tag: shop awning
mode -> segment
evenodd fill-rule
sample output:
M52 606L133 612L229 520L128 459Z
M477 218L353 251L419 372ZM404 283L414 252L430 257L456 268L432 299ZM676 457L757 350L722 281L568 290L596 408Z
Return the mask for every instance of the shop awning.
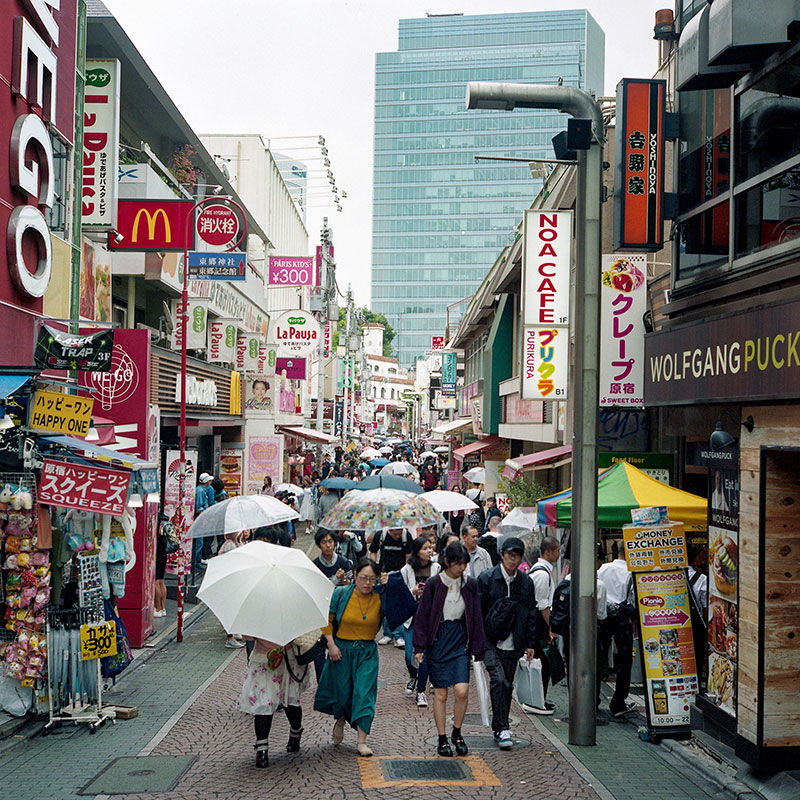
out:
M513 480L518 473L546 468L555 468L571 462L572 445L565 445L506 460L503 472L503 477Z
M456 419L433 427L431 432L440 435L447 436L468 428L471 428L473 422L471 417L466 418Z
M51 444L75 451L84 453L91 458L106 461L115 461L133 470L153 468L157 465L130 454L121 452L85 441L76 437L61 435L59 436L39 436L39 442L43 444Z
M4 399L14 394L30 380L30 376L18 375L2 375L0 378L0 399Z
M334 444L339 442L339 438L318 430L310 429L300 426L278 426L278 430L282 433L304 439L312 442L326 444Z
M490 436L483 439L464 446L453 451L454 458L459 461L463 461L464 457L468 455L478 453L488 449L502 441L500 437L494 436Z

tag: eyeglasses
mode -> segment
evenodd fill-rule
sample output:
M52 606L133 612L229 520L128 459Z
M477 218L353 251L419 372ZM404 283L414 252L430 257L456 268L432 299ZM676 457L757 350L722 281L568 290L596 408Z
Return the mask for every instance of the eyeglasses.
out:
M378 579L374 577L368 577L357 575L356 578L363 583L369 585L374 585L377 583Z

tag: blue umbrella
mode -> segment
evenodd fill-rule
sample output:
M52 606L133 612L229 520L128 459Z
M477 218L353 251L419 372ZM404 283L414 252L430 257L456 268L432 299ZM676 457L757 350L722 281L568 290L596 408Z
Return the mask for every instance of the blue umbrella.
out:
M412 481L400 476L390 475L373 475L357 483L352 488L359 490L367 490L380 488L384 488L400 490L411 492L415 494L420 494L425 490Z
M382 467L391 462L389 459L381 458L375 458L377 459L372 459L368 462L372 467L377 468Z
M341 477L336 477L332 478L328 478L321 481L321 485L329 489L348 490L359 487L359 484L355 481Z

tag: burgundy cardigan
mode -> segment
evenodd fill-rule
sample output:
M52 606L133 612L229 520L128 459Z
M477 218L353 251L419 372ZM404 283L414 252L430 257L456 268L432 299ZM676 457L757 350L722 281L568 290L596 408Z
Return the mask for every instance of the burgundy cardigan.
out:
M448 589L438 575L427 581L414 618L413 629L413 648L415 653L421 653L434 642L442 616L444 604ZM468 576L462 585L461 594L465 604L466 626L469 652L478 660L482 660L485 642L482 613L477 583Z

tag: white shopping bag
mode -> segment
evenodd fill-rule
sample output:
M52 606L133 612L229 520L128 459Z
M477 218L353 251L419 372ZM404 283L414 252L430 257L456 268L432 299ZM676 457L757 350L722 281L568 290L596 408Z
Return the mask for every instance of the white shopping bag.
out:
M539 708L545 708L545 701L542 677L542 667L540 659L535 658L529 661L523 657L518 661L514 682L518 701L522 704Z
M483 661L473 661L473 669L479 702L480 712L482 725L490 727L489 706L489 690Z

